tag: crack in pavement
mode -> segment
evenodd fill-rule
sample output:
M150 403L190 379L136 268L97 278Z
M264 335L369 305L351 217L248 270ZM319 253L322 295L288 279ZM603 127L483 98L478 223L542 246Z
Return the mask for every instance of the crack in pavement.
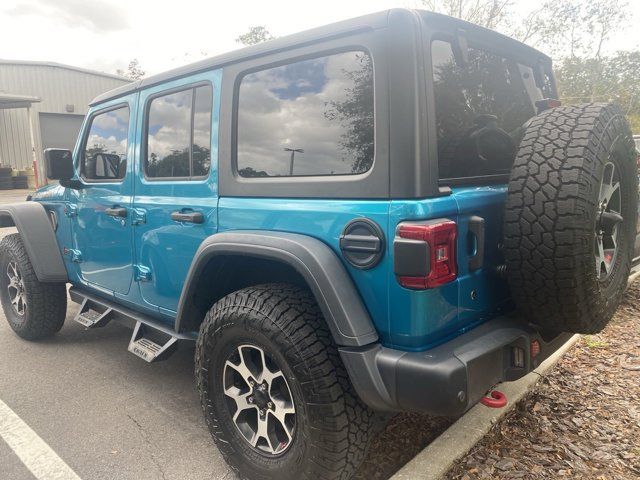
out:
M154 445L150 440L148 434L146 430L138 420L134 418L130 413L126 413L127 417L134 423L140 432L142 437L144 441L150 448L148 449L150 456L151 460L158 469L161 475L163 480L168 480L165 472L162 466L156 456L153 449Z

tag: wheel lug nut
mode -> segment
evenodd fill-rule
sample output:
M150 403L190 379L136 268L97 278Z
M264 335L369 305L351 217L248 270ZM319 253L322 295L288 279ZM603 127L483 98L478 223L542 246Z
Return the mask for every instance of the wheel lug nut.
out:
M254 401L253 397L248 397L248 403L253 403Z
M272 402L268 402L268 408L271 409L273 408L273 404Z

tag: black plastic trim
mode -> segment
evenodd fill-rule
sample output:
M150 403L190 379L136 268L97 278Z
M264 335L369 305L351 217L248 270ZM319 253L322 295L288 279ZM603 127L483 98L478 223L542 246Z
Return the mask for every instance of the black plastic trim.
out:
M389 411L419 411L434 415L459 416L480 400L491 387L500 382L517 380L531 371L567 341L573 335L567 333L556 335L546 341L542 334L514 318L497 317L441 345L423 352L406 352L385 347L379 344L370 345L363 348L339 348L341 357L356 391L364 402L374 409ZM513 346L524 349L525 363L524 368L515 368L511 363ZM530 344L535 339L540 343L541 352L534 360L530 357Z
M339 242L342 253L346 261L356 268L364 270L375 267L380 262L384 255L386 243L384 233L377 223L367 218L357 218L347 223L342 232Z
M195 255L185 282L179 303L175 328L177 332L182 331L181 326L196 314L193 298L201 274L210 260L219 255L241 255L251 257L272 259L287 264L296 270L306 282L317 301L337 345L360 347L377 341L378 336L367 310L345 268L335 253L324 243L314 238L304 235L281 232L249 231L235 231L219 233L208 237L201 245Z
M68 276L51 222L44 206L38 202L24 202L0 206L0 227L6 227L15 226L20 234L31 263L39 281L44 282L68 282Z
M398 276L407 276L424 277L428 276L431 270L430 259L430 247L427 242L419 240L407 239L396 237L393 244L394 250L394 274Z

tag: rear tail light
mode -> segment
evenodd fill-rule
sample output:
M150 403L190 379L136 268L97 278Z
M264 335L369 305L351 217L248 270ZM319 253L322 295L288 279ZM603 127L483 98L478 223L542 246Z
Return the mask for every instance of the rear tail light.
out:
M535 104L537 108L539 114L549 109L558 107L562 105L561 101L557 99L548 98L536 101Z
M536 357L540 354L541 348L540 344L538 340L532 340L531 343L531 351L530 349L531 354L531 358L535 358Z
M394 244L394 268L398 281L402 286L413 289L430 289L451 282L457 277L456 256L457 225L453 221L445 219L419 223L402 223L398 226L396 240Z

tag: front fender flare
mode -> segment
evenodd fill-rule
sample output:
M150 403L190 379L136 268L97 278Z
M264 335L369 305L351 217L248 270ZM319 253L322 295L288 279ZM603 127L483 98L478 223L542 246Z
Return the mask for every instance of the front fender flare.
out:
M31 263L39 282L68 282L68 276L51 222L45 208L40 203L31 201L4 205L0 205L0 227L8 227L15 226L20 234Z
M378 340L377 332L356 288L342 263L334 252L324 243L314 238L304 235L281 232L247 231L222 232L211 236L202 243L193 260L179 300L175 329L180 333L183 320L195 315L192 299L201 273L211 259L220 255L240 255L275 260L286 264L293 268L303 277L317 301L337 345L357 347L373 343Z

